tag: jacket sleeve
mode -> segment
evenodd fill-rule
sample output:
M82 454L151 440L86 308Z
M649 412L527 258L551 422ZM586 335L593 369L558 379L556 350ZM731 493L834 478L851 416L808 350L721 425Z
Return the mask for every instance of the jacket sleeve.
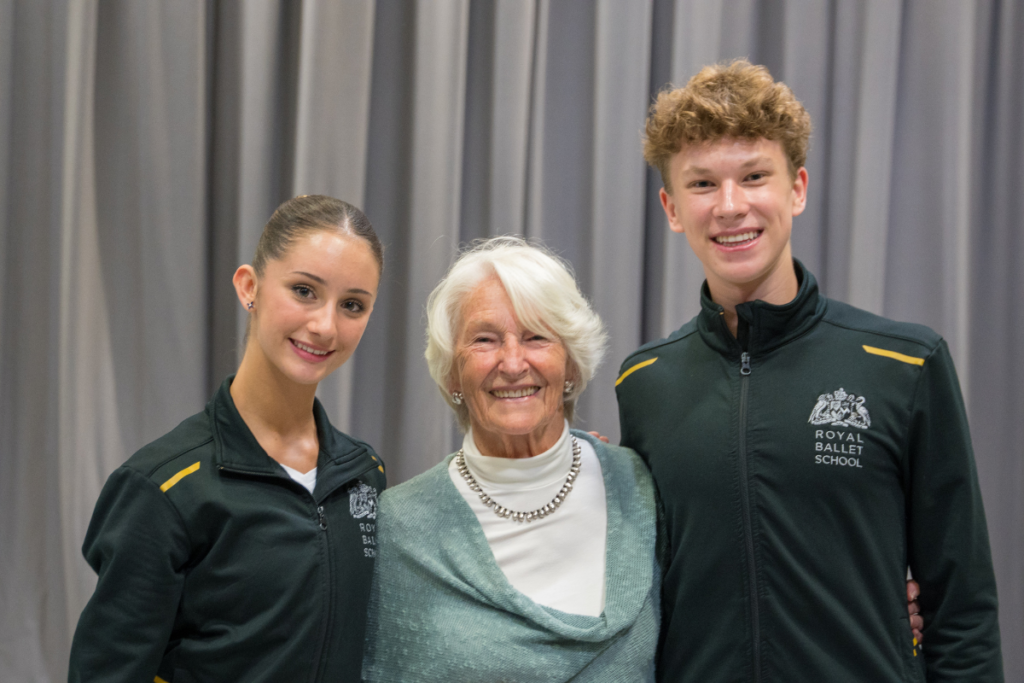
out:
M944 340L926 359L915 395L909 435L910 487L908 506L909 563L914 577L921 586L920 605L926 628L923 650L928 681L969 681L983 683L1003 681L995 583L986 523L965 410L953 363Z
M102 491L93 514L83 547L83 555L98 575L98 584L79 620L72 644L69 671L69 682L108 683L134 681L154 681L173 627L184 580L183 568L188 558L188 537L180 516L157 485L129 467L121 467L111 475Z

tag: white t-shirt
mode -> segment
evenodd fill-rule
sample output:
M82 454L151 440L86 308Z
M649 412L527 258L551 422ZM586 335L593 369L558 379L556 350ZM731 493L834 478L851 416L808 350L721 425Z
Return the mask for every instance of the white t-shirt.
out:
M304 487L312 494L316 481L317 471L317 467L312 468L311 470L304 474L290 467L281 464L281 466L292 479L299 483Z
M572 490L558 509L546 518L519 523L497 516L468 486L452 459L449 469L449 476L478 519L497 563L513 587L537 603L569 613L599 616L604 609L607 512L604 483L600 463L592 446L581 438L581 470ZM562 436L550 450L530 458L516 459L485 456L479 452L470 432L465 435L463 449L469 470L480 486L493 500L514 511L529 512L550 503L564 483L572 463L572 446L567 422Z

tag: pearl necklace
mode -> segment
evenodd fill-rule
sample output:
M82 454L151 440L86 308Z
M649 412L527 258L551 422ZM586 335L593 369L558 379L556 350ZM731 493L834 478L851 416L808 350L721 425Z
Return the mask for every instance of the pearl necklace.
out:
M559 508L573 487L573 483L578 476L581 466L581 448L575 436L571 436L573 459L571 467L564 484L551 502L535 510L527 512L513 511L499 504L484 492L469 470L465 457L463 449L459 450L455 457L455 463L458 470L470 489L479 495L480 499L484 505L490 508L500 517L508 519L518 523L529 522L546 517Z

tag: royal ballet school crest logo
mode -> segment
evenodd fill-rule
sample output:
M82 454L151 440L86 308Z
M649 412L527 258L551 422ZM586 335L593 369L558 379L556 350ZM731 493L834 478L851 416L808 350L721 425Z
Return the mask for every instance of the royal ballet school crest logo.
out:
M808 421L814 425L820 425L845 426L865 429L870 426L871 422L868 410L865 406L865 397L847 393L843 388L839 389L831 393L819 395Z
M376 489L360 481L358 484L352 486L349 490L349 506L352 517L356 519L375 519L377 514L378 498Z

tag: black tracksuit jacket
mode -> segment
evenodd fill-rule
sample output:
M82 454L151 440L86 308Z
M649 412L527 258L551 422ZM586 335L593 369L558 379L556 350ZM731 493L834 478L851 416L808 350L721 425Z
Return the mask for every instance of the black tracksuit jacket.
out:
M701 313L668 338L646 345L625 360L617 386L623 445L635 449L650 466L662 502L667 542L659 680L701 683L876 683L918 681L1002 682L995 586L987 532L962 396L945 341L925 326L893 322L819 295L814 277L796 262L800 287L796 299L780 307L757 301L738 305L739 335L729 333L722 310L703 287ZM926 627L923 648L913 642L906 609L905 584L907 566L921 586L920 604Z
M376 495L386 487L383 467L369 446L334 429L318 401L314 406L320 449L316 485L311 495L264 452L237 412L230 395L228 377L203 412L189 418L165 436L142 448L110 476L96 505L82 552L99 577L97 589L81 616L72 645L69 681L93 683L159 682L184 683L360 681L366 610L375 554Z

